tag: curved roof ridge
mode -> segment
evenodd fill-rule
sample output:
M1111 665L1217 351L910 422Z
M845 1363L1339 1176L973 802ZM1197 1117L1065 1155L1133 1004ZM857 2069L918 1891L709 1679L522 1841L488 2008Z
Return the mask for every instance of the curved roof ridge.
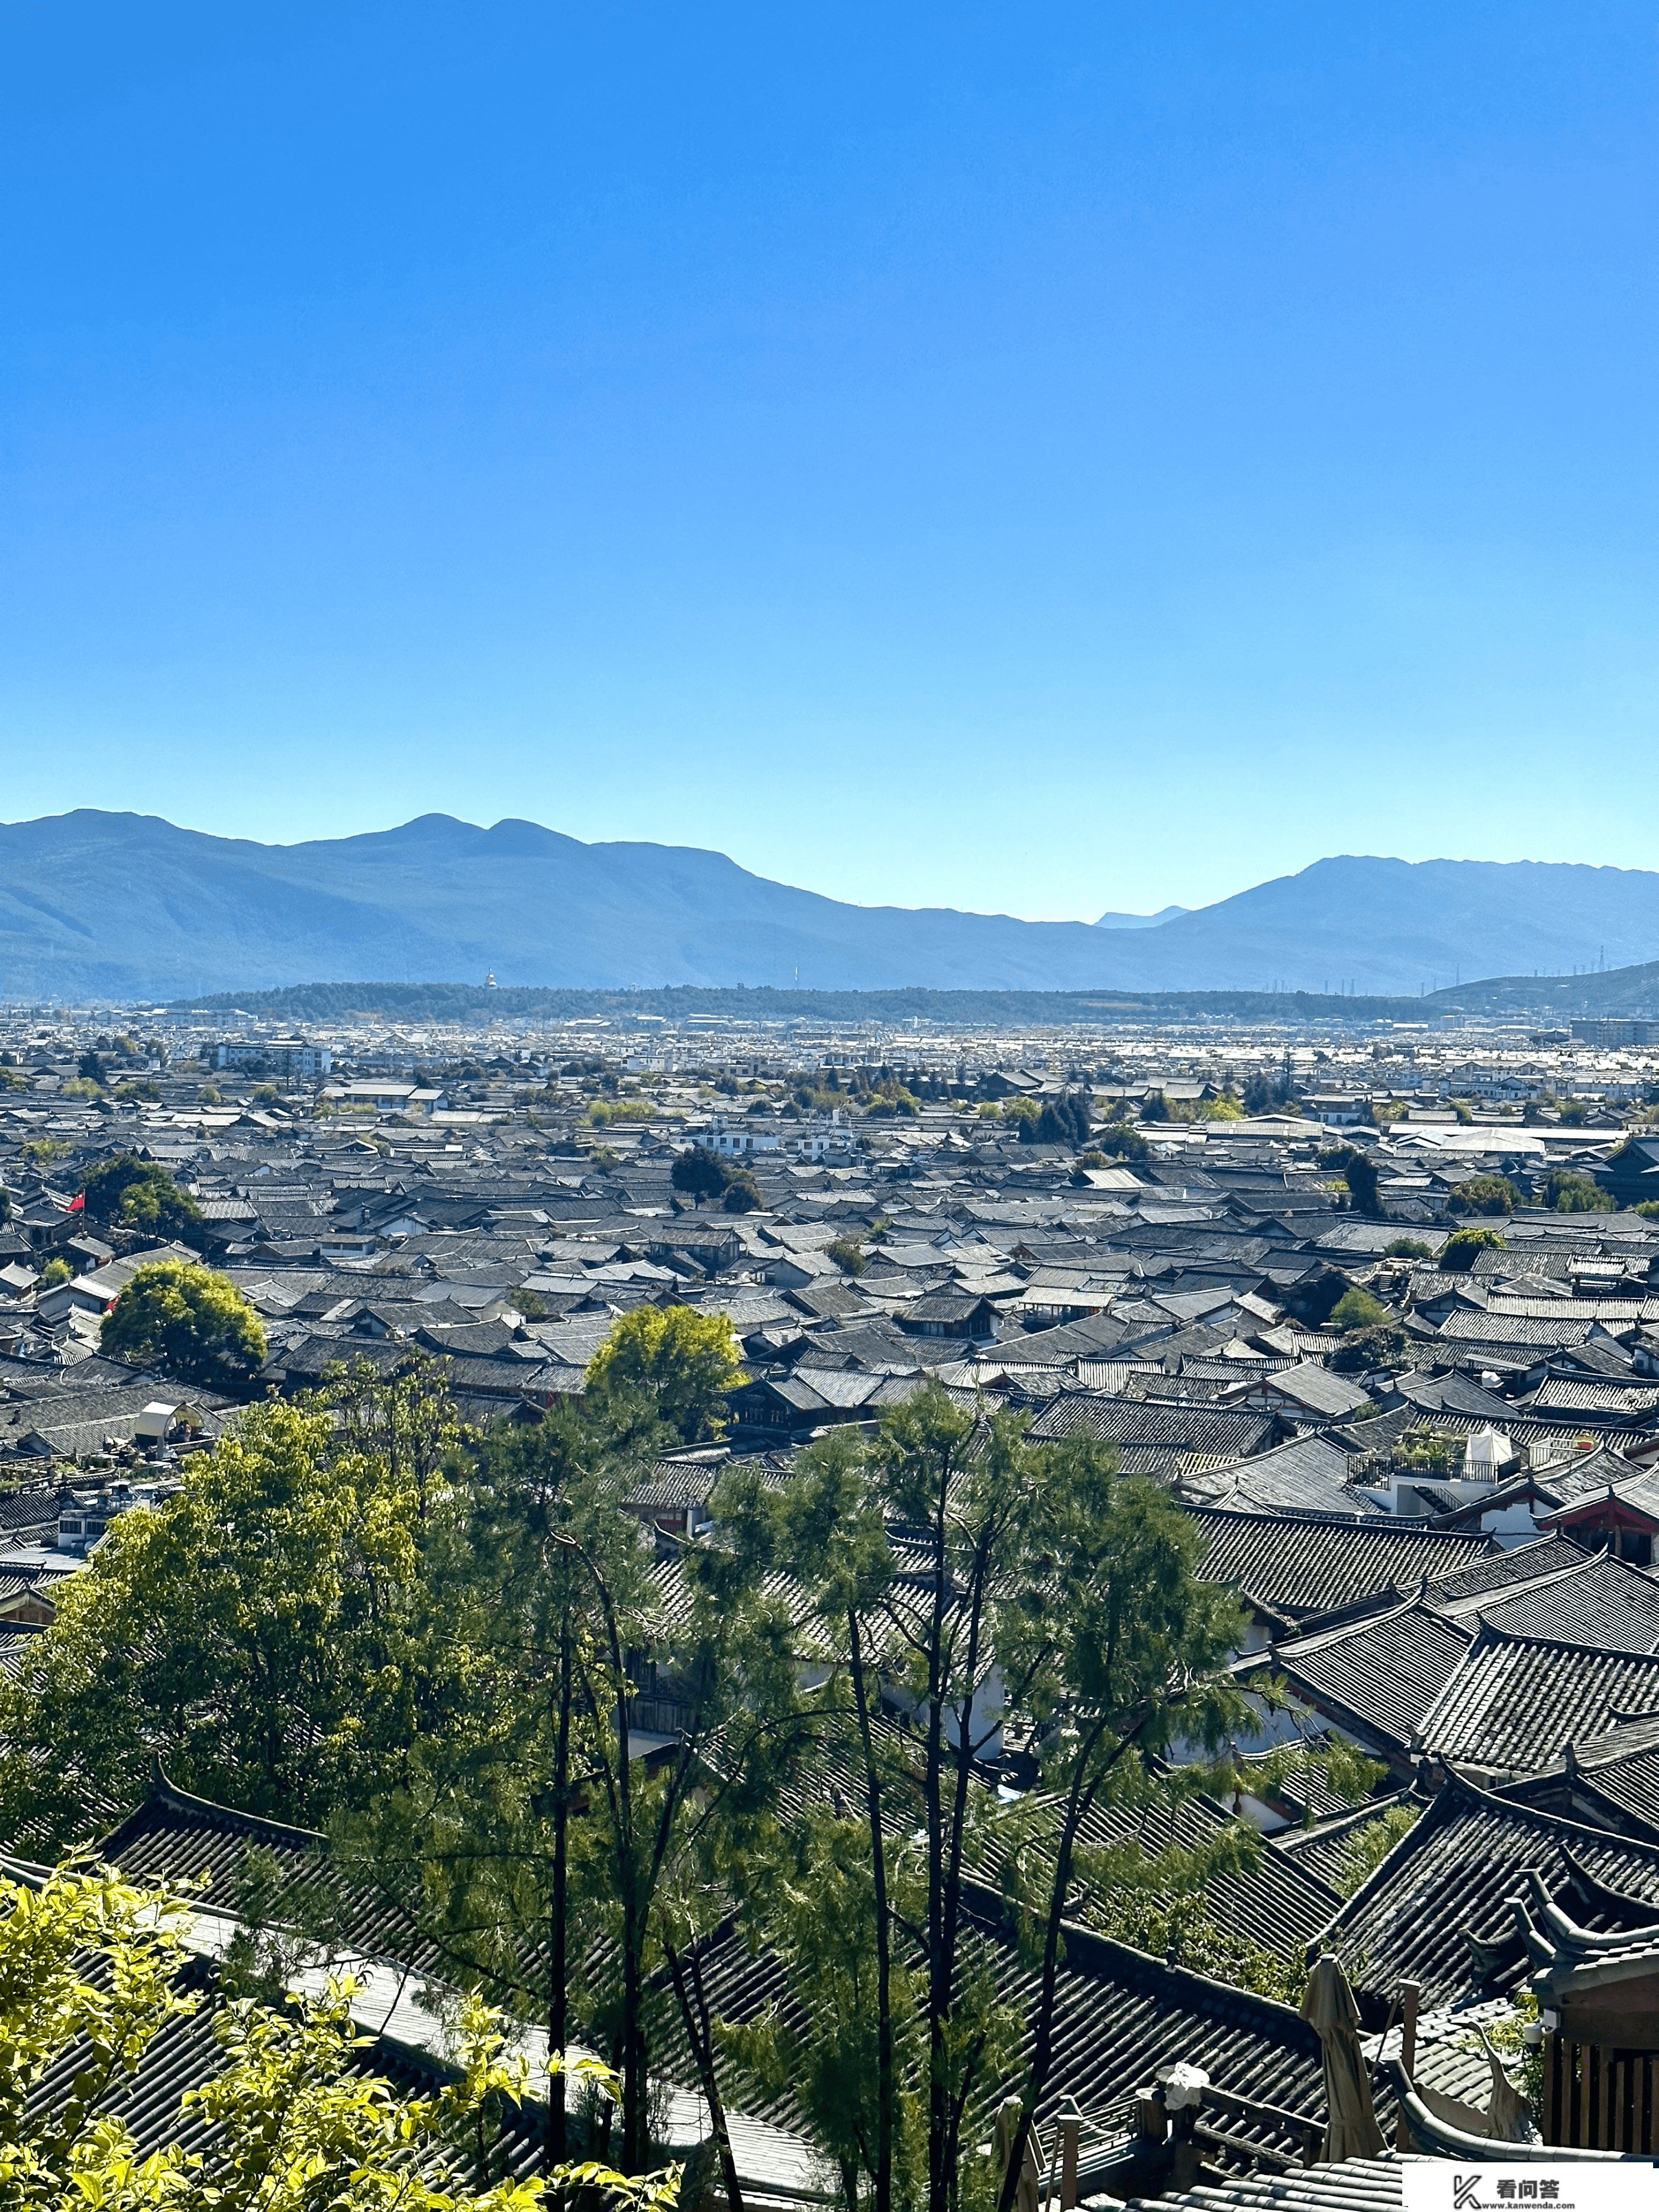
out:
M215 1824L224 1830L296 1848L327 1850L327 1839L324 1833L201 1798L182 1789L167 1775L159 1751L152 1753L151 1786L145 1798L101 1840L100 1854L108 1854L149 1808L156 1805Z

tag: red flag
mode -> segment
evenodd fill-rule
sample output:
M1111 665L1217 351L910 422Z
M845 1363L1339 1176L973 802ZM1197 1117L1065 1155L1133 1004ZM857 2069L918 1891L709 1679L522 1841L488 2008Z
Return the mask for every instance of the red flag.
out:
M74 1211L82 1210L84 1206L84 1192L75 1195L69 1203L68 1211Z

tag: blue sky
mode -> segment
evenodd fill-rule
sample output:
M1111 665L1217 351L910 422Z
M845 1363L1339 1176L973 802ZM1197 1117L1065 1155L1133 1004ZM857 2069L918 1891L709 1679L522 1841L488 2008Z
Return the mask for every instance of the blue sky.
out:
M432 810L724 849L754 870L851 899L1066 916L1206 902L1335 851L1659 866L1653 787L1659 662L1655 19L1638 4L0 4L0 808L9 818L100 804L264 839L347 834Z

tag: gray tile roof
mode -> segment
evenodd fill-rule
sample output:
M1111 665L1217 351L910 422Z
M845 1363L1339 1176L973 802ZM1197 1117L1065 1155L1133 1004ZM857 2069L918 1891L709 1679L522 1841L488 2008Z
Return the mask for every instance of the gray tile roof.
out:
M1413 1826L1336 1915L1324 1936L1357 1985L1376 1993L1384 2006L1403 1978L1418 1981L1428 2007L1516 1986L1522 1977L1519 1943L1511 1943L1508 1899L1517 1893L1527 1869L1538 1868L1554 1894L1577 1899L1577 1914L1607 1927L1659 1909L1659 1848L1500 1799L1455 1774ZM1470 1942L1496 1933L1496 1954L1473 1950ZM1610 1909L1614 1896L1632 1901L1633 1911ZM1581 1886L1586 1878L1599 1888L1589 1898Z
M1425 1751L1441 1759L1505 1776L1536 1771L1579 1736L1602 1733L1616 1713L1659 1711L1659 1656L1607 1653L1591 1647L1513 1635L1486 1626L1419 1718L1418 1740Z
M1381 1516L1340 1517L1198 1507L1192 1513L1209 1544L1201 1571L1208 1579L1226 1583L1284 1618L1316 1613L1381 1592L1412 1589L1424 1575L1443 1577L1487 1557L1491 1540L1481 1534L1436 1534Z
M1413 1602L1353 1626L1273 1645L1271 1664L1313 1704L1340 1724L1351 1724L1401 1759L1412 1751L1419 1726L1459 1665L1472 1637L1421 1603Z

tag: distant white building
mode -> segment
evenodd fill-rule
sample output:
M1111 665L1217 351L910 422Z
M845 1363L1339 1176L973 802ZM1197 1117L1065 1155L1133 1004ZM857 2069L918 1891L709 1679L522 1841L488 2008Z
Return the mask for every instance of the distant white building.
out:
M220 1069L240 1069L289 1079L324 1077L331 1072L332 1062L331 1048L295 1037L263 1038L228 1038L218 1045L215 1061Z
M791 1121L769 1115L760 1116L714 1115L705 1140L708 1149L724 1158L783 1157L816 1163L832 1158L851 1158L857 1150L856 1136L843 1110L837 1109L807 1121Z

